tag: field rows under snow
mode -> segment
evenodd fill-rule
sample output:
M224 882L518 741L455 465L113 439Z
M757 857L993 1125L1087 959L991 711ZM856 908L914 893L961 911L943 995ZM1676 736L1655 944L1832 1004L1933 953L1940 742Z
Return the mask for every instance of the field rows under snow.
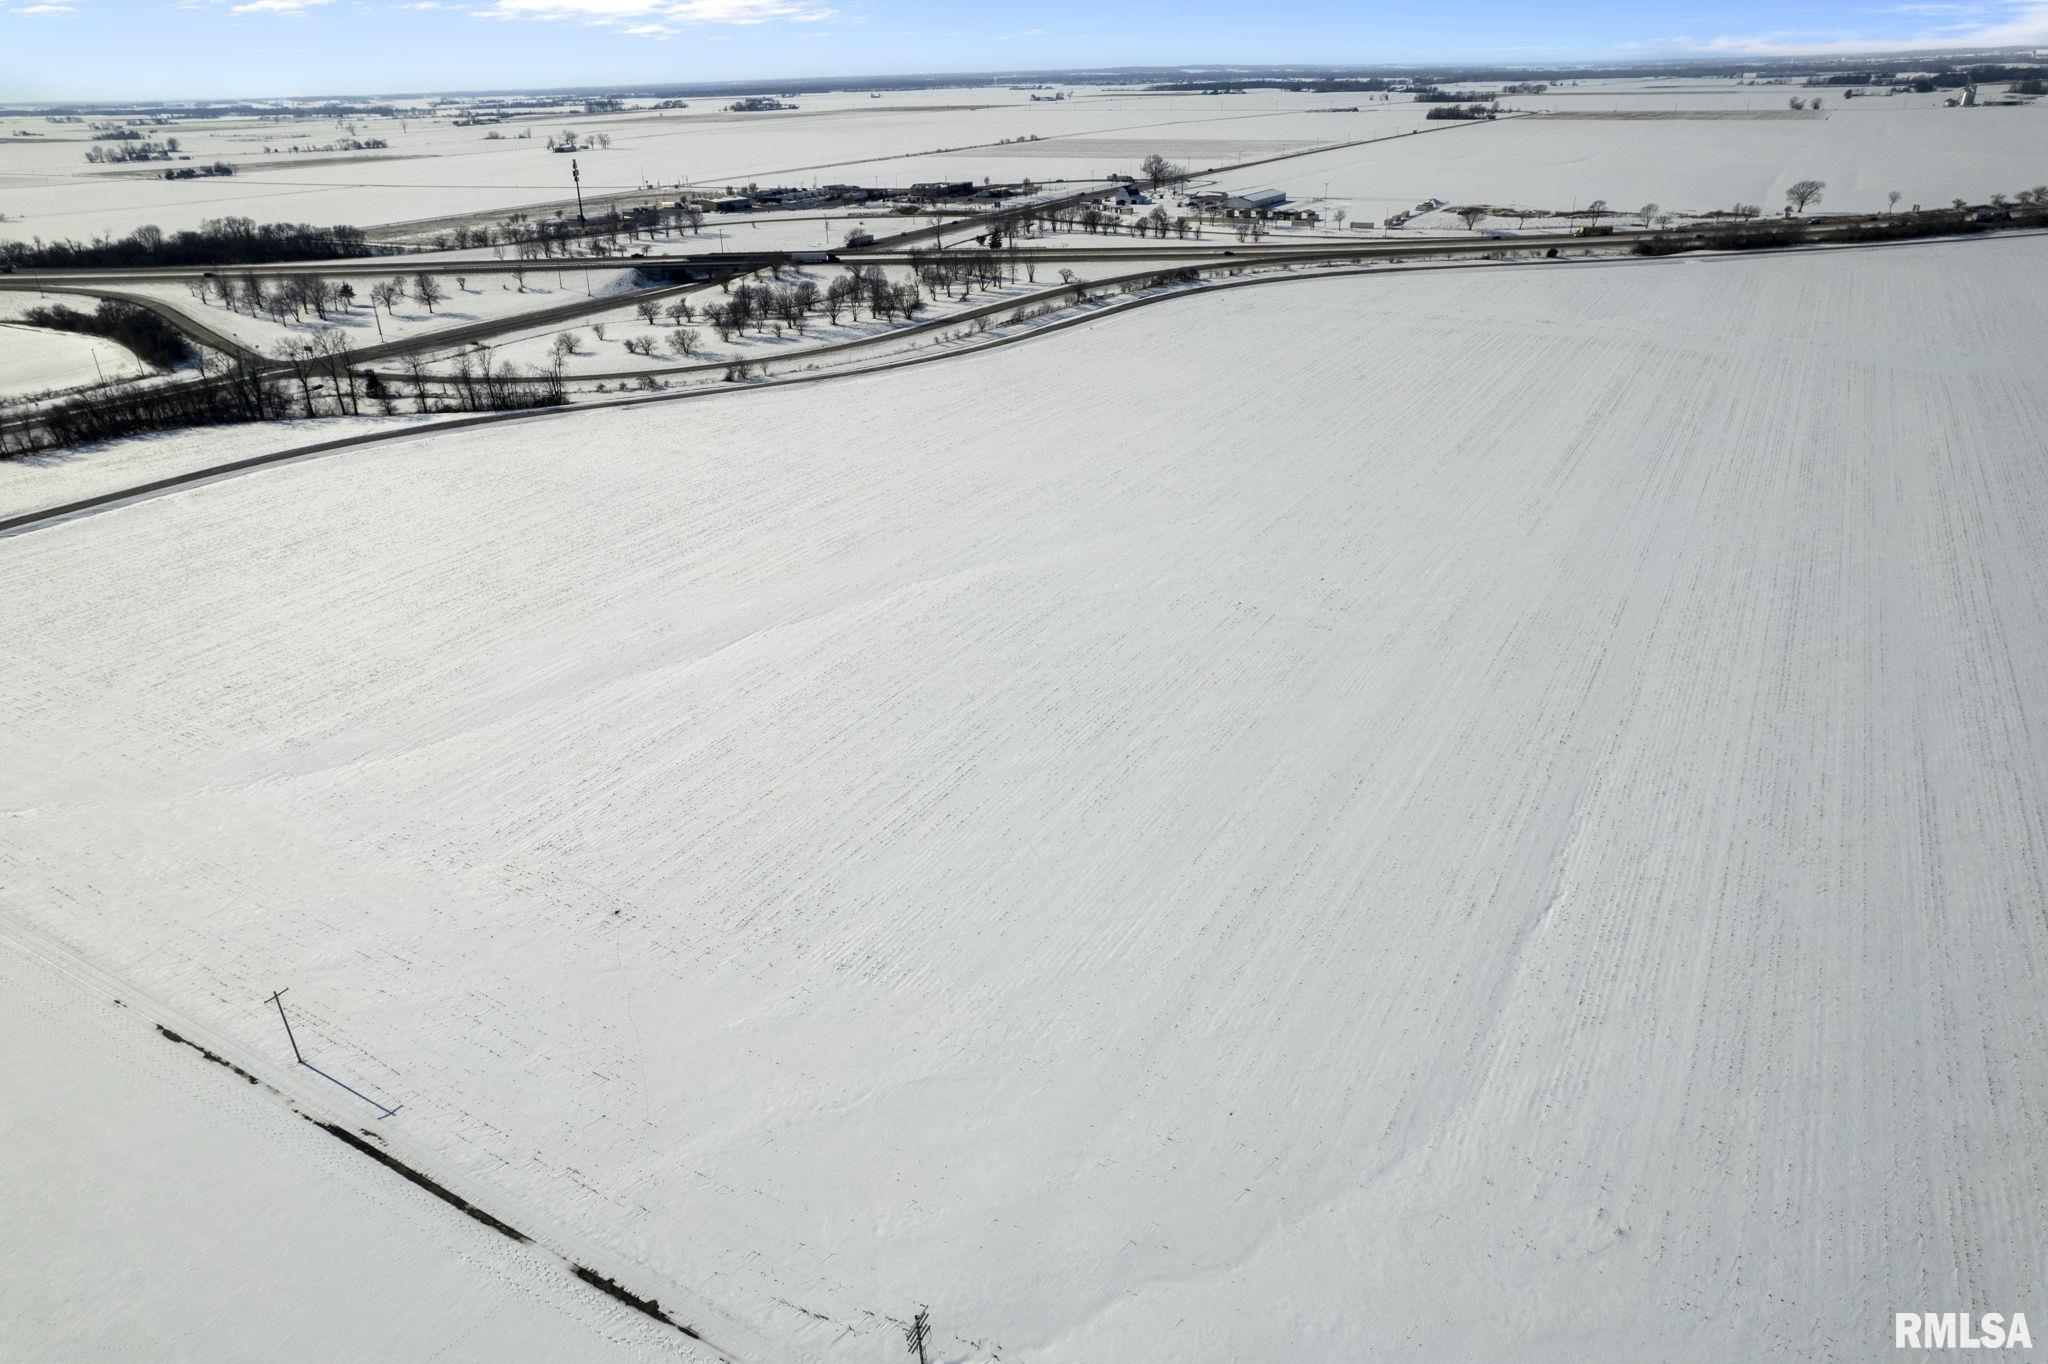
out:
M1996 318L2038 314L2048 275L2033 237L1766 258L1602 264L1282 285L1181 302L960 363L671 408L566 415L268 471L0 541L10 653L0 694L0 884L6 910L282 1066L290 1057L260 1001L289 983L308 1053L402 1107L389 1139L538 1224L571 1229L637 1285L752 1360L872 1360L902 1349L890 1318L930 1302L946 1360L1861 1358L1887 1348L1893 1309L2028 1303L2048 1265L2042 1167L2048 773L2048 403L2035 357Z

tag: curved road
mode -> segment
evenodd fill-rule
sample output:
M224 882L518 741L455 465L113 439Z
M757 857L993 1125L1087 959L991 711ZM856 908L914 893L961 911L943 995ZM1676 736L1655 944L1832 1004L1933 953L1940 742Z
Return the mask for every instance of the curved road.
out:
M730 397L765 387L816 384L875 374L1000 349L1152 305L1238 288L1348 276L1375 275L1452 267L1412 266L1408 270L1362 267L1338 267L1311 273L1284 273L1218 281L1204 280L1189 288L1125 299L1086 313L960 347L885 360L826 373L803 373L744 384L609 399L560 407L484 414L455 418L429 426L341 437L232 461L0 520L0 538L26 533L118 506L267 467L389 441L420 439L484 425L570 416L582 411ZM1741 255L1774 254L1817 249L1904 249L1979 240L1982 236L1946 236L1891 242L1841 243L1831 247L1797 246ZM1743 258L1732 254L1703 257L1684 255L1624 258L1605 263L1648 266ZM1001 306L1018 306L1013 299Z

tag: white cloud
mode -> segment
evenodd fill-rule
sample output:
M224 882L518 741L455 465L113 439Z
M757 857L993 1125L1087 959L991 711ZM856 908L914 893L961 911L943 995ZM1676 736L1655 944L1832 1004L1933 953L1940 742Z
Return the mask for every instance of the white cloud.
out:
M746 26L772 22L813 23L834 17L835 11L822 0L494 0L489 7L472 11L473 17L504 20L579 21L592 25L617 27L621 33L660 40L677 35L683 28L698 26Z
M1779 31L1747 35L1679 36L1630 45L1638 49L1671 49L1702 54L1772 56L1821 55L1927 49L1969 49L2014 46L2048 45L2048 0L1995 0L1988 4L1902 3L1869 13L1886 13L1912 17L1968 20L1906 33Z
M38 3L4 11L10 15L43 17L69 15L77 13L76 6L66 3Z
M230 6L230 14L273 14L286 17L303 17L305 10L331 2L329 0L250 0L246 3Z

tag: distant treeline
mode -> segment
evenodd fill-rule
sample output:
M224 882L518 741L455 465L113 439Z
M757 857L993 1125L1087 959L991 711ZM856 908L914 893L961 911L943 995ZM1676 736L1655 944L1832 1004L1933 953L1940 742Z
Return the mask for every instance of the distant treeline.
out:
M1182 81L1158 83L1145 87L1149 91L1167 93L1192 93L1209 94L1242 93L1253 88L1283 90L1295 93L1375 93L1407 88L1408 82L1375 77L1361 79L1339 78L1310 81L1292 81L1282 80L1235 82L1220 85L1213 81Z
M1935 72L1918 71L1907 77L1894 71L1874 70L1834 73L1809 77L1804 83L1809 86L1896 86L1926 93L1938 88L1962 88L1969 85L2034 80L2048 76L2048 67L2038 65L1987 65L1964 66Z
M1496 115L1492 104L1476 104L1450 105L1437 105L1431 108L1424 117L1429 120L1482 120L1493 119Z
M1851 224L1831 225L1823 238L1815 235L1809 224L1796 220L1765 220L1701 231L1660 232L1637 237L1633 248L1636 254L1655 256L1698 250L1746 250L1789 246L1811 241L1887 241L1978 233L2019 224L2039 224L2048 220L2048 212L2032 206L2005 206L1988 208L1953 208L1903 214Z
M149 224L121 238L87 242L0 242L0 264L8 268L84 268L263 264L294 260L368 257L387 252L366 242L362 229L346 226L318 227L306 224L257 224L249 218L230 217L204 220L199 229L167 233Z
M419 116L420 110L387 104L344 102L289 106L258 103L214 103L190 104L170 102L144 105L16 104L0 107L0 116L11 117L46 115L77 117L144 117L185 120L220 118L313 119Z
M39 306L28 309L22 316L26 324L67 332L99 336L122 345L146 363L161 369L169 369L193 359L193 350L186 338L162 318L140 306L117 300L102 300L93 313L85 313L64 305Z
M1445 90L1433 87L1416 89L1413 96L1415 102L1441 104L1482 103L1493 101L1498 97L1492 92Z

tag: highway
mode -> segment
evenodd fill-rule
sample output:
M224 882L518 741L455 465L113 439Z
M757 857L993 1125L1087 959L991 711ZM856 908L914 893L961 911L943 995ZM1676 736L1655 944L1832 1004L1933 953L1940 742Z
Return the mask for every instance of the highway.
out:
M1106 238L1102 246L1019 246L999 253L1005 265L1113 267L1119 274L1075 281L1098 289L1136 281L1157 270L1190 266L1207 271L1380 264L1402 261L1524 257L1571 253L1574 257L1632 254L1641 234L1534 233L1510 238L1466 234L1311 243L1139 242L1129 238ZM666 253L549 263L461 260L438 267L436 273L490 274L520 270L573 269L586 264L705 276L634 292L632 299L664 299L707 289L720 280L793 265L902 266L935 260L990 259L985 247L922 251L902 246L900 237L871 248L838 252ZM35 272L0 277L0 291L64 290L92 297L125 299L166 319L206 347L277 374L286 372L279 360L231 338L172 302L127 291L137 284L189 279L212 272L175 268ZM466 323L354 348L345 359L350 368L364 368L408 354L451 352L500 337L571 325L593 314L616 310L629 300L617 294L552 304L510 316ZM873 348L994 314L1056 301L1073 287L1064 281L1029 295L907 324L871 338L799 348L778 362ZM332 276L399 273L388 258L377 261L301 262L255 268L258 276L308 272ZM1823 244L1896 219L1882 214L1806 220L1811 243ZM703 373L731 363L723 361L571 375L579 383ZM35 422L31 413L0 421L3 428L16 431ZM2042 215L2027 209L2019 221L1985 226L2023 227ZM431 267L420 257L405 260L412 270Z
M1314 272L1279 272L1226 280L1205 280L1195 287L1137 295L1021 330L989 336L956 346L930 349L827 370L800 369L787 375L761 377L747 383L706 385L675 391L582 401L567 406L455 416L432 425L332 438L181 473L72 502L0 519L0 537L33 532L69 519L261 469L391 441L424 439L481 425L553 419L595 409L732 397L764 387L824 383L983 353L1119 316L1136 309L1205 296L1216 291L1390 272L1369 262ZM786 359L801 361L830 352L842 353L902 337L902 330L876 337L794 353ZM1954 238L1935 237L1914 240L1841 244L1829 249L1901 250ZM1651 268L1695 259L1674 255L1650 258L1625 258L1629 264ZM989 314L1029 306L1029 296L976 310ZM1478 261L1461 264L1412 268L1476 268ZM961 314L944 319L945 326L958 326ZM681 368L719 369L721 364Z

